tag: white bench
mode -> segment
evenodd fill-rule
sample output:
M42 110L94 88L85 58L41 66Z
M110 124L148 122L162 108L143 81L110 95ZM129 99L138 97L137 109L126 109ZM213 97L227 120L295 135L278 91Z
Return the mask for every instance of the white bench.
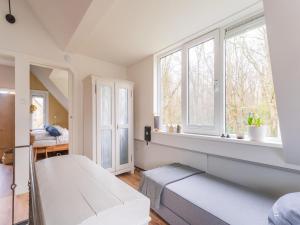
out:
M150 220L149 214L150 212L150 200L144 196L84 156L74 155L68 155L66 156L55 157L42 160L35 163L37 193L35 193L37 197L37 204L39 208L42 224L37 225L138 225L146 225Z

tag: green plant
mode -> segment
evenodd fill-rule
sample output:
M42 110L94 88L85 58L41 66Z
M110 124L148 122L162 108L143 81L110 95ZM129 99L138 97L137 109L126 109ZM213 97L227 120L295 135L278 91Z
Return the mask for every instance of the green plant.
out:
M249 113L247 120L247 124L250 126L260 127L264 124L262 119L257 115L253 113Z

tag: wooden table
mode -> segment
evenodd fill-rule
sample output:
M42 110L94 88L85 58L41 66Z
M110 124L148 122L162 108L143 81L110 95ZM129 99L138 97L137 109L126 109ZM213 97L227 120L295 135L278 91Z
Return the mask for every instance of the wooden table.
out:
M48 153L55 152L68 152L69 148L69 145L67 144L60 144L62 145L58 145L50 146L46 147L46 157L48 157Z
M46 159L47 158L46 149L46 147L33 147L34 153L34 160L37 161L37 158L38 154L45 154Z
M67 144L60 144L62 145L57 145L41 147L34 147L35 161L37 160L37 155L40 154L45 154L45 157L48 158L48 153L57 152L68 152L69 148L69 145Z

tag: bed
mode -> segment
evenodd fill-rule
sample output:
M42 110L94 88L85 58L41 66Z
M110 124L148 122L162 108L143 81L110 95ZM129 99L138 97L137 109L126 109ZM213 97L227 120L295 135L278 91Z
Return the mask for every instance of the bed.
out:
M200 171L197 173L192 173L184 177L176 178L172 181L169 181L165 183L161 182L162 178L165 174L161 172L163 167L144 172L142 180L153 179L155 181L145 182L141 183L141 191L153 201L151 194L149 196L149 190L153 189L152 184L161 183L163 188L160 198L159 206L151 204L151 208L170 224L175 225L255 225L268 225L268 215L276 199L272 197L254 191L247 188L224 180ZM153 174L161 173L158 181Z
M150 200L84 156L74 155L66 155L59 157L54 157L31 163L30 171L30 224L37 225L140 225L146 225L150 220L149 214L150 210Z
M50 153L55 152L53 153L61 152L68 153L69 147L69 133L67 129L59 126L53 126L57 129L58 129L61 135L56 137L52 136L44 129L42 129L32 130L30 134L30 143L33 147L34 152L35 160L37 160L38 155L43 154L47 159L48 157L48 153Z

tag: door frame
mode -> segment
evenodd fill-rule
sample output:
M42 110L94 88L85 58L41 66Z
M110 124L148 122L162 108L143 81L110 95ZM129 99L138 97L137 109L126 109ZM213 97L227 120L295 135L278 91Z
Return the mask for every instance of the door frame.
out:
M73 103L74 97L74 72L68 67L60 66L53 64L38 63L37 61L33 60L29 62L29 74L30 72L30 66L36 66L51 69L55 69L64 70L68 72L68 121L69 141L69 154L75 153L74 150L75 142L74 135L74 131L75 123L73 119L74 105L74 101Z

